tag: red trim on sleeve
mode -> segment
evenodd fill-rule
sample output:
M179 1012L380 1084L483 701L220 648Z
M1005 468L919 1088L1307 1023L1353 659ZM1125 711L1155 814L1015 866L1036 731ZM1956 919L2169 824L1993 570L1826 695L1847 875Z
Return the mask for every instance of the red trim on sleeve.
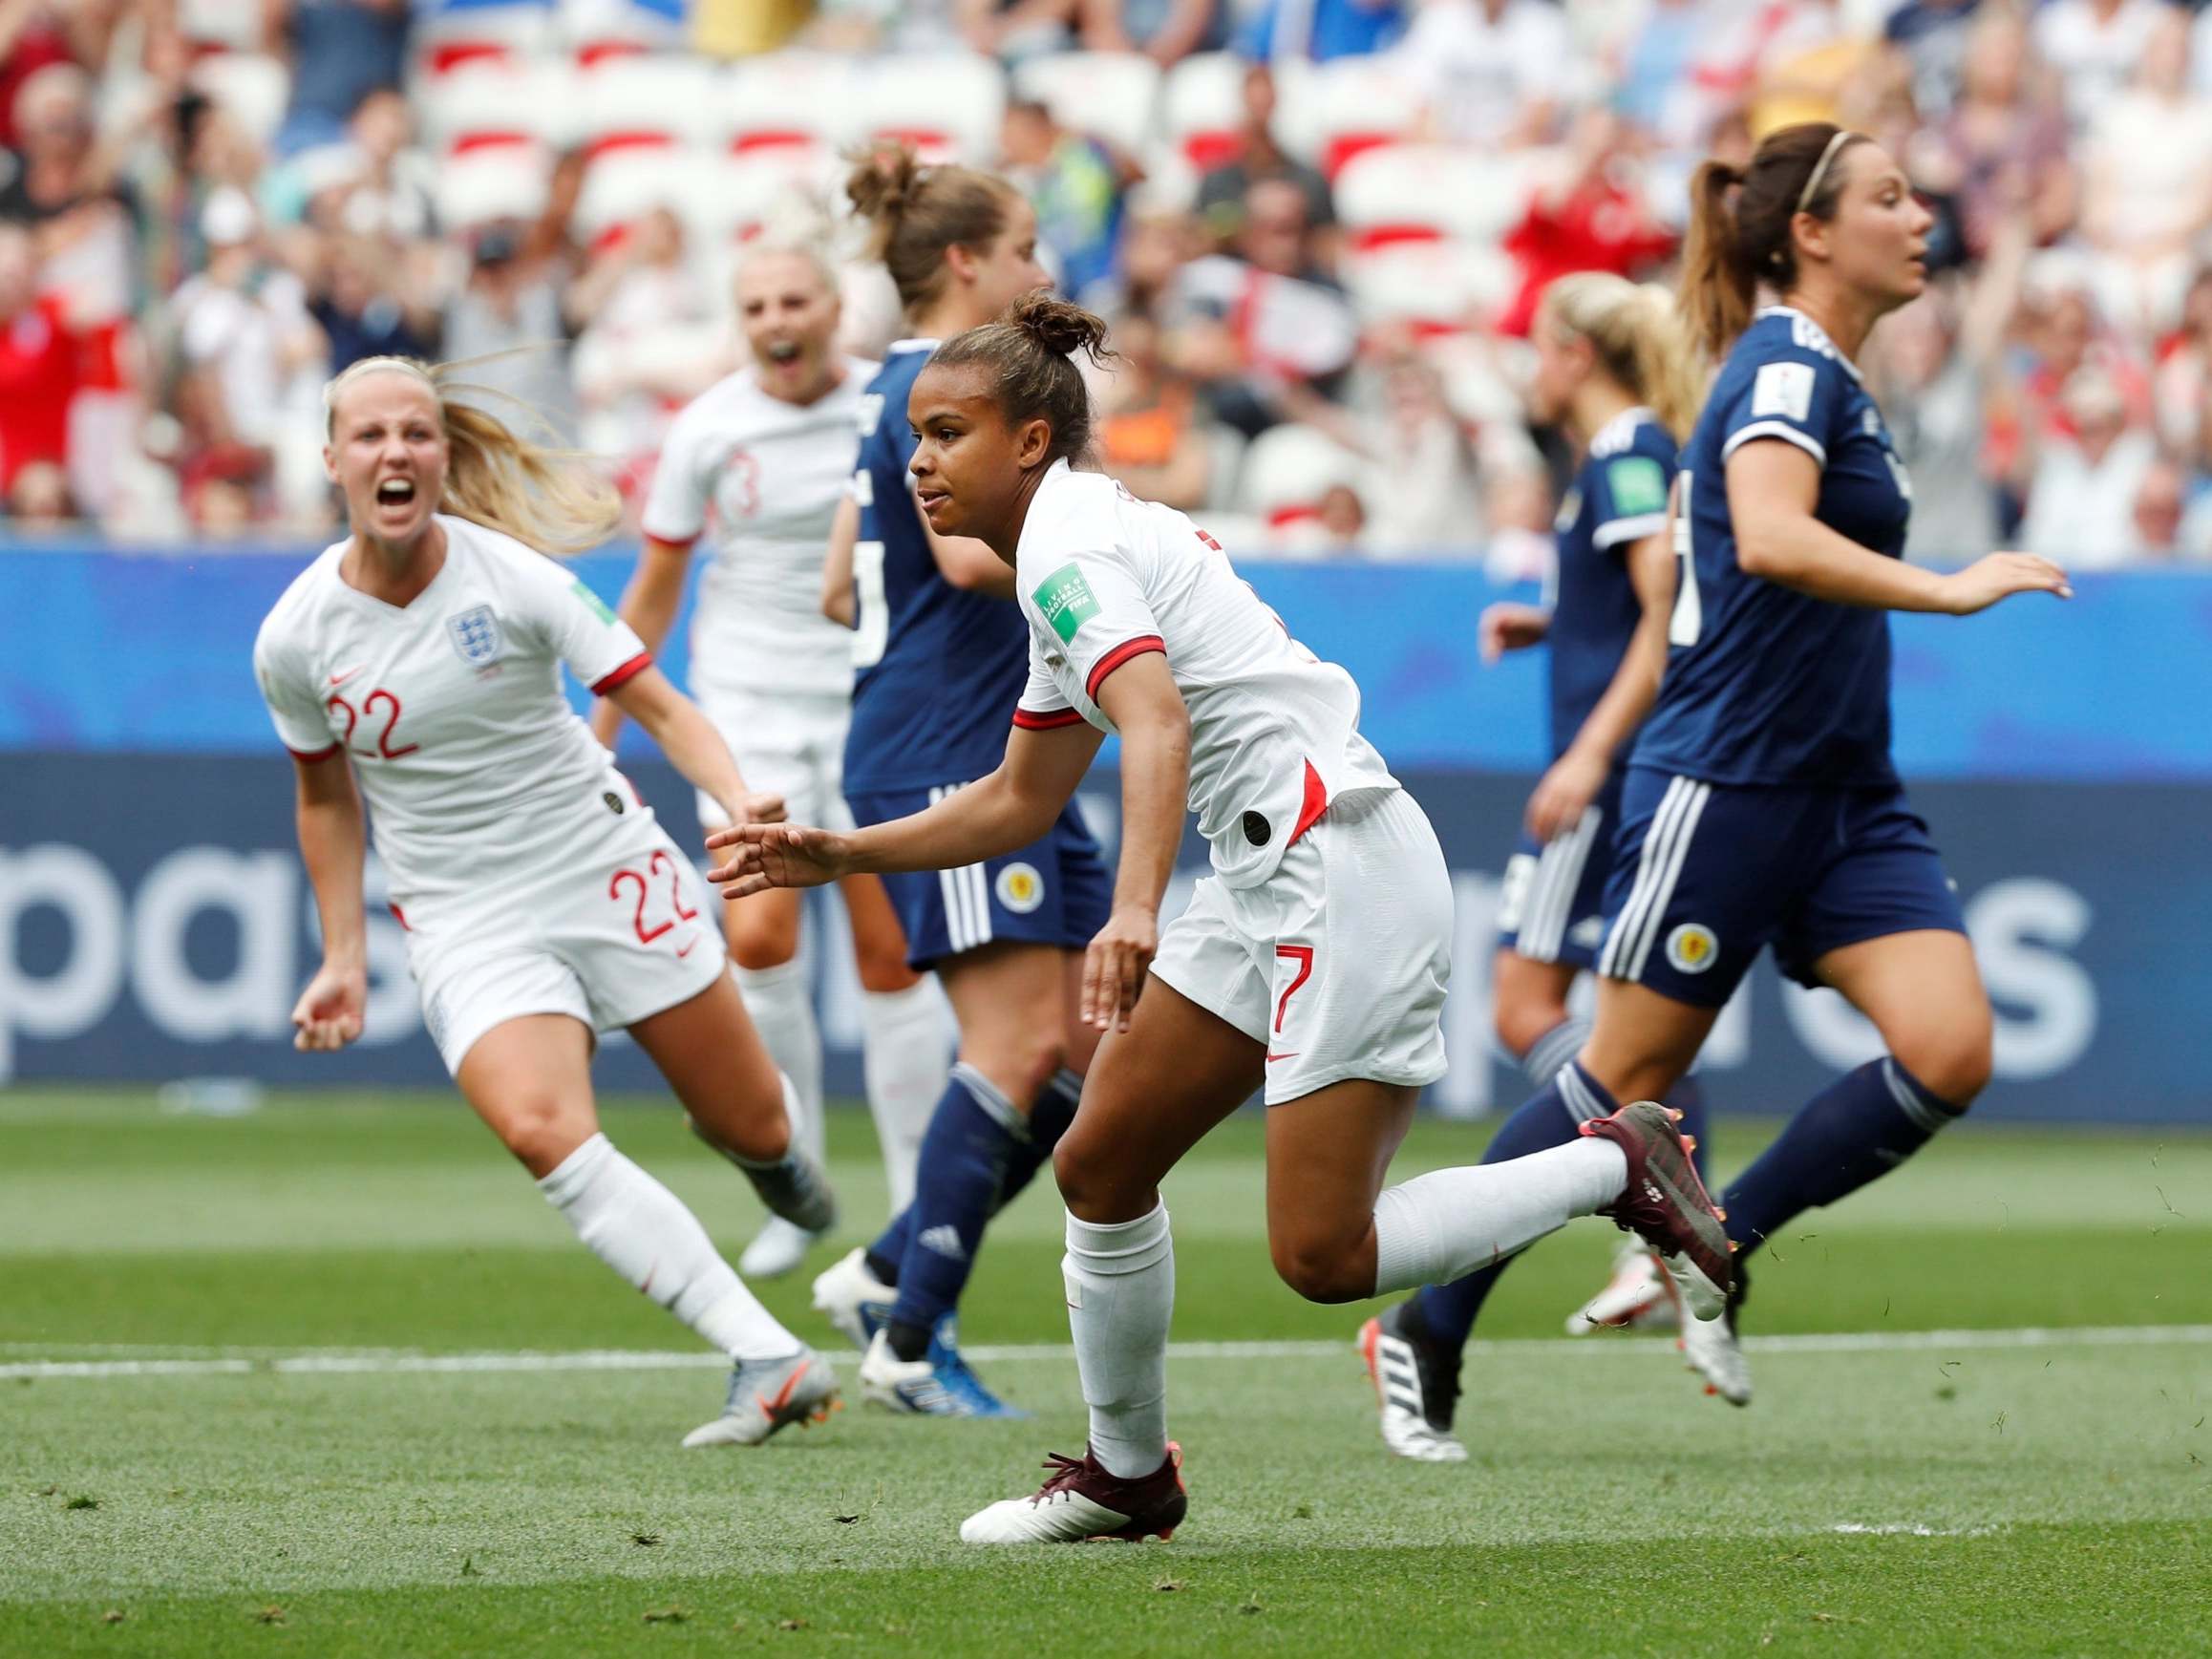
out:
M1149 652L1165 653L1164 642L1159 635L1144 635L1127 640L1105 653L1091 670L1086 681L1086 695L1095 704L1100 685L1118 668L1134 658Z
M407 920L400 905L395 903L391 903L388 906L392 915L404 930L413 931Z
M306 752L287 747L289 754L297 760L303 763L315 763L328 758L339 751L340 745L334 742L320 750L312 752Z
M1309 760L1305 763L1305 786L1303 802L1298 819L1286 846L1298 840L1327 810L1329 803L1326 786Z
M593 694L603 696L617 689L652 665L653 658L651 651L641 651L593 683L590 689Z
M663 535L647 527L641 532L645 538L677 550L690 549L699 539L703 532L697 531L682 536Z
M1083 715L1074 708L1046 712L1039 712L1017 707L1012 717L1014 727L1027 730L1047 730L1062 728L1083 722Z

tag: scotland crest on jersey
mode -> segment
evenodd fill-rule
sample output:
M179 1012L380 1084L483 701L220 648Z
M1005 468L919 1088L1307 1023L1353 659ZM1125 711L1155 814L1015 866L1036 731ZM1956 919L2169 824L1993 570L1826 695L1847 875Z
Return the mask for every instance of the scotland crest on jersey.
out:
M498 661L502 654L503 641L497 617L489 605L478 605L449 617L446 624L450 641L463 663L471 669L480 670Z

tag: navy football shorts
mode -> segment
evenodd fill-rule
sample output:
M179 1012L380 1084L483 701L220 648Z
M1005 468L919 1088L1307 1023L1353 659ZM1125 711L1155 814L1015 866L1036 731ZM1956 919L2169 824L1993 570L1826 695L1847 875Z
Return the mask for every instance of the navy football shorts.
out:
M1010 940L1083 950L1106 923L1111 909L1112 882L1099 847L1071 801L1046 837L1005 856L949 871L888 873L881 877L906 934L908 962L917 971L995 941ZM919 813L958 785L854 795L847 799L857 823L862 827Z
M1901 787L1731 786L1631 765L1627 772L1605 906L1606 922L1597 970L1701 1008L1724 1006L1762 948L1772 945L1780 971L1802 984L1819 985L1812 966L1829 951L1865 940L1926 928L1965 933L1963 912L1923 819L1912 811Z
M1606 891L1612 860L1626 769L1616 769L1575 828L1542 844L1523 832L1505 868L1497 913L1498 945L1532 961L1563 964L1582 969L1593 968L1603 935Z

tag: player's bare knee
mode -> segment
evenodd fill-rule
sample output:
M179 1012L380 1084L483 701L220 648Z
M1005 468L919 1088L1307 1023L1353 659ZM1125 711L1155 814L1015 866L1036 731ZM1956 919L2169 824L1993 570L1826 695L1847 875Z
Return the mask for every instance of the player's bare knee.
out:
M986 1042L963 1044L960 1058L975 1069L1025 1112L1066 1062L1067 1046L1057 1030L999 1032Z
M1108 1146L1070 1131L1061 1138L1053 1154L1053 1174L1065 1207L1078 1220L1097 1225L1109 1225L1138 1219L1157 1202L1151 1183L1133 1177L1118 1164Z
M737 924L734 921L727 932L732 958L739 968L753 970L765 970L782 967L797 957L798 946L798 928L795 925L787 927L776 922Z
M1525 1056L1538 1041L1559 1026L1569 1015L1563 1005L1542 999L1501 999L1496 1007L1494 1018L1498 1039L1507 1053L1517 1057Z
M856 941L855 957L856 974L861 989L869 993L885 994L901 992L919 983L921 976L909 967L903 948L884 949Z
M1964 1111L1989 1083L1993 1068L1992 1032L1986 1019L1977 1025L1969 1022L1965 1029L1932 1033L1899 1045L1894 1055L1921 1085L1953 1109Z
M591 1114L555 1093L531 1094L503 1105L493 1124L509 1152L538 1178L549 1174L592 1135L596 1126Z
M1320 1304L1343 1304L1372 1296L1375 1287L1372 1258L1362 1269L1356 1263L1356 1252L1344 1246L1340 1240L1309 1236L1295 1238L1270 1237L1270 1253L1276 1271L1285 1284L1303 1298Z

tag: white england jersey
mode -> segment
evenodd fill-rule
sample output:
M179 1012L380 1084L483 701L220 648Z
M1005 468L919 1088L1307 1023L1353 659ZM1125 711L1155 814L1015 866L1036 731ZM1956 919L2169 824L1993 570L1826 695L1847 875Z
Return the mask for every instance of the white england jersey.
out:
M332 545L292 583L262 626L255 647L255 671L281 741L303 758L348 752L372 816L375 845L390 872L392 896L409 923L483 908L488 893L540 883L585 844L597 844L616 818L653 834L651 815L564 697L561 666L598 693L617 688L651 662L636 634L564 566L512 538L463 519L438 514L448 543L443 567L411 605L398 608L349 585L338 573L347 543Z
M1111 478L1074 471L1063 460L1051 466L1032 500L1017 549L1016 586L1031 630L1031 674L1014 723L1034 730L1085 720L1104 731L1114 730L1095 700L1106 676L1137 655L1161 650L1187 707L1192 730L1188 801L1225 885L1253 886L1271 876L1287 847L1334 801L1347 795L1399 787L1379 755L1358 732L1359 691L1348 672L1300 646L1233 569L1223 549L1180 511L1137 500Z
M683 410L667 436L643 515L646 535L686 546L711 528L715 558L701 577L691 640L691 688L704 701L722 691L766 691L814 694L850 692L852 634L820 612L822 570L833 514L850 491L860 400L878 365L847 357L840 384L812 404L794 405L769 395L750 368L720 380Z

